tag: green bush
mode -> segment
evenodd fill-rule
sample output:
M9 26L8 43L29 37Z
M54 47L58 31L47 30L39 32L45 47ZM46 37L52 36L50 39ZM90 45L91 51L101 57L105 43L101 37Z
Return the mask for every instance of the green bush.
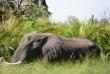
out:
M82 23L78 22L77 20L73 20L73 23L70 25L65 24L67 23L55 22L48 18L42 18L31 21L28 18L24 17L16 18L18 17L10 17L10 19L0 24L0 51L2 52L2 56L6 58L6 59L10 57L16 49L22 37L27 33L33 32L40 33L44 33L48 32L50 33L54 33L58 35L70 38L81 37L88 38L95 42L101 49L105 55L106 54L110 51L110 26L105 26L100 23L96 23L90 24L86 21L85 21Z
M20 6L21 7L17 10L12 7L10 9L9 7L5 2L1 3L0 8L0 21L8 20L9 18L13 16L17 16L19 18L23 16L24 17L25 17L29 18L29 20L35 20L41 18L49 18L47 17L51 16L51 12L47 11L46 7L42 5L36 4L32 1L26 1L26 5Z
M46 7L42 5L42 6L34 4L33 2L28 2L26 6L23 7L25 8L22 8L25 13L24 12L24 16L28 17L30 20L35 20L43 17L46 18L44 17L48 17L52 14L50 12L46 10Z

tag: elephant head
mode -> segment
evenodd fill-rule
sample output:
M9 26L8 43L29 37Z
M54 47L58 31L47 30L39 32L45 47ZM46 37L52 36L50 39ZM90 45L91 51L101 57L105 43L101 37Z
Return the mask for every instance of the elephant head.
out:
M17 64L15 63L19 64L24 61L27 60L29 60L34 59L39 57L43 57L44 60L50 60L55 58L59 56L62 52L63 45L59 38L58 37L58 36L52 33L44 33L40 34L36 33L29 33L25 35L22 39L19 45L12 58L13 63L14 62L13 64ZM8 63L6 64L10 64L12 63Z
M22 39L19 45L12 58L12 61L15 62L22 61L35 58L42 54L41 50L43 43L44 45L44 40L46 43L47 37L45 36L41 36L40 34L34 33L29 33L25 35Z

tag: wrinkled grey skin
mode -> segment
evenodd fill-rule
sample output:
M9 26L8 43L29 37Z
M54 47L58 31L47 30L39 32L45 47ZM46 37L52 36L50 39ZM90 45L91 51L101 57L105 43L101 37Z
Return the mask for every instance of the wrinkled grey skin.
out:
M97 55L100 55L100 51L101 52L99 47L94 43L90 40L86 38L68 38L57 36L56 34L50 33L44 33L40 34L36 33L29 33L25 35L22 39L19 45L12 58L13 62L23 61L33 59L40 57L42 57L44 61L45 60L50 60L50 61L55 59L63 57L64 58L70 58L71 56L75 56L75 58L78 58L79 57L79 53L84 54L82 55L87 54L93 53L93 51L96 51Z

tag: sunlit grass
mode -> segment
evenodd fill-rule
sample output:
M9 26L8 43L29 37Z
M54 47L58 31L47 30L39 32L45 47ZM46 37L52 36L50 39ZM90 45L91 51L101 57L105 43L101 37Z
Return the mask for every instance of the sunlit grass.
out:
M44 18L33 20L35 21L31 21L27 18L23 17L18 18L14 17L10 17L10 19L1 23L0 24L0 51L2 52L2 56L4 57L6 61L10 61L10 59L14 52L18 46L19 42L20 42L22 37L26 34L31 32L42 33L54 33L61 36L70 38L81 37L88 38L90 39L98 45L101 49L103 53L103 55L101 58L91 59L81 59L76 61L72 60L74 61L67 60L69 61L59 61L52 63L40 61L36 61L29 63L24 63L20 65L14 66L6 66L2 64L0 64L0 74L110 74L110 36L110 25L106 26L105 26L99 22L90 24L85 20L84 22L80 22L76 20L73 20L73 23L69 25L65 24L67 23L55 22L50 19L44 19Z
M109 61L105 63L100 60L96 59L89 59L82 62L78 61L71 62L73 61L63 61L51 63L49 62L41 62L43 61L36 62L26 63L16 66L9 66L1 65L0 67L0 71L1 73L0 74L16 74L14 73L19 74L109 74L110 72L110 63Z

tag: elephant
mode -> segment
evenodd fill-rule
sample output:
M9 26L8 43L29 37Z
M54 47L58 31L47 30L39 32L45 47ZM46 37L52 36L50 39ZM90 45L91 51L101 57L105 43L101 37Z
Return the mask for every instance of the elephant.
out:
M96 56L100 56L101 52L101 50L98 46L98 45L94 43L94 42L87 38L68 38L59 36L53 33L40 33L42 34L36 33L29 33L25 35L22 39L19 45L12 58L12 62L16 63L20 63L27 60L35 59L39 58L43 58L43 60L50 61L62 58L69 59L71 58L69 57L77 58L75 59L79 58L79 57L81 53L84 57L87 54L91 54L96 53Z

